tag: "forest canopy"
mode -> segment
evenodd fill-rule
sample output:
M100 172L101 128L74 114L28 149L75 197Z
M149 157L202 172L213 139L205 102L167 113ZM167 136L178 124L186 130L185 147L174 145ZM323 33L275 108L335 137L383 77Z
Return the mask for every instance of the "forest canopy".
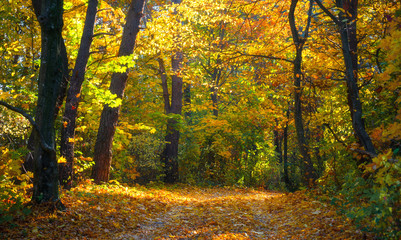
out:
M401 3L397 0L215 0L211 1L107 0L6 0L0 7L0 214L10 216L30 198L37 203L51 201L60 209L64 209L58 188L71 189L90 178L97 184L116 182L130 186L137 184L174 183L202 186L229 186L261 188L286 192L292 192L305 189L336 206L360 228L387 238L401 237L401 31ZM10 217L0 217L0 223L10 221Z

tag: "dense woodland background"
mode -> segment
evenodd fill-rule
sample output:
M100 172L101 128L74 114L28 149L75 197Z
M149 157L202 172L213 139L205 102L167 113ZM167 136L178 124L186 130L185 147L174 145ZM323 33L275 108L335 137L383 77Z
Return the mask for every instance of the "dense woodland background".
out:
M59 193L59 186L70 189L91 178L97 184L112 182L132 186L136 184L179 183L201 186L223 186L254 187L291 192L306 189L323 201L333 204L360 228L388 239L401 237L401 94L401 3L397 0L240 0L186 1L42 0L3 0L0 6L0 184L0 223L11 222L30 197L34 203L53 202L60 209L64 209Z

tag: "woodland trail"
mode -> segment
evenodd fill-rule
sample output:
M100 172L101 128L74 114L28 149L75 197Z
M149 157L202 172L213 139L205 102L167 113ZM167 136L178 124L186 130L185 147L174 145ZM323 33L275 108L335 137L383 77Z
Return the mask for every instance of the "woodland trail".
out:
M362 234L353 227L351 223L338 216L332 207L307 197L303 192L288 194L258 190L231 188L204 188L184 186L179 186L156 188L109 186L98 186L85 184L63 194L62 198L63 202L68 208L66 212L47 213L39 208L33 209L33 213L24 219L18 220L12 228L0 227L0 238L11 239L362 239Z

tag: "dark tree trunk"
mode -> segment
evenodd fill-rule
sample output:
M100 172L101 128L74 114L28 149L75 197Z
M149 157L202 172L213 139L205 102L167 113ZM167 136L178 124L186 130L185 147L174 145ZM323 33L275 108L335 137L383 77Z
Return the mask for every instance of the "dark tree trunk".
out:
M120 107L113 108L107 105L105 105L101 115L101 118L95 146L94 157L95 164L93 168L92 175L93 178L96 183L108 182L112 157L112 143L116 128L119 115ZM132 0L130 7L128 11L124 28L121 45L119 51L118 56L127 56L132 54L135 44L137 34L139 31L139 27L140 21L143 15L145 0ZM128 68L127 71L123 73L113 73L109 90L119 98L123 97L128 75Z
M359 91L357 83L358 76L357 51L356 21L351 21L357 17L357 0L337 0L336 3L337 7L343 8L348 12L351 17L345 16L343 12L339 14L340 32L342 47L344 62L346 69L348 100L352 122L353 129L360 142L368 153L376 154L375 149L370 137L366 131L363 119L362 106L359 96Z
M60 109L63 104L69 80L68 57L65 44L63 39L61 37L61 51L60 53L62 58L63 66L63 76L60 89L55 108L55 113L54 118L56 119L58 115ZM35 142L40 141L35 136L35 130L32 130L28 139L27 148L29 152L25 157L24 161L23 166L24 171L29 171L34 172L34 164L33 153L35 146ZM35 0L31 2L33 3L34 10L36 17L39 17L41 12L41 4L42 6L41 0Z
M292 191L293 189L292 184L289 177L288 168L288 126L289 114L289 110L287 110L287 121L285 126L283 130L283 160L284 176L284 180L286 187L289 191Z
M279 132L278 125L278 121L279 120L275 119L276 125L274 128L273 132L274 138L275 151L277 155L278 159L278 162L281 164L283 160L282 148L281 147L282 137L280 133Z
M61 133L60 154L68 161L60 167L60 182L64 188L69 189L71 188L73 175L74 149L74 141L70 141L70 139L74 139L75 135L76 122L78 107L82 85L89 56L93 35L94 26L97 10L98 0L89 0L83 32L76 62L70 82L70 86L68 90L63 120L67 124L62 126Z
M218 90L221 85L220 84L222 69L221 71L220 67L215 67L213 72L211 76L212 83L212 87L210 89L211 93L211 97L213 109L213 115L217 118L219 113L218 106L219 99L218 94ZM218 65L221 64L221 60L219 59L217 59L217 63Z
M171 87L171 100L168 92L167 81L167 77L165 71L160 68L160 72L162 77L162 82L165 111L166 114L176 114L181 115L183 102L183 80L180 76L180 72L182 68L183 54L180 50L176 49L171 60L173 74L171 77L172 86ZM162 161L164 164L164 171L165 175L164 182L169 183L174 183L179 180L178 157L179 140L180 134L177 128L178 123L175 117L168 119L167 124L167 131L165 139L166 144L161 156ZM180 4L182 0L173 0L172 2L176 4ZM161 67L162 61L159 60L159 66ZM178 35L176 39L180 39Z
M358 1L356 0L336 0L336 6L344 9L347 13L340 12L339 17L335 17L327 8L326 9L320 0L314 0L319 6L333 21L339 29L341 40L344 62L346 70L347 91L348 97L348 103L352 120L352 125L356 136L367 152L376 155L375 149L370 137L366 131L363 119L362 108L362 104L359 97L359 91L357 83L358 64L357 63L357 45L356 24Z
M191 117L192 113L190 109L191 107L191 84L187 83L185 86L183 96L184 100L184 104L185 108L183 108L187 110L185 112L185 116L186 118L188 123L191 123Z
M177 122L176 118L170 118L167 123L167 134L165 138L166 144L165 148L162 154L162 159L165 166L165 183L173 183L179 181L178 162L178 156L179 138L180 134L177 128ZM171 77L172 82L171 95L171 104L166 114L176 114L181 115L182 111L183 91L183 81L181 77L179 77L179 72L182 67L182 52L176 52L172 59L172 69L174 73Z
M212 87L211 90L211 97L213 109L212 111L213 113L213 117L214 115L217 119L219 113L218 106L218 92L217 87Z
M218 55L216 62L217 67L214 67L213 72L210 72L211 78L212 87L210 88L212 104L213 108L213 115L217 118L219 114L218 103L219 105L219 98L218 93L219 89L224 83L221 78L222 78L222 70L221 66L222 62L219 56ZM219 35L220 39L223 39L225 34L224 26L221 26L221 31ZM222 49L223 47L224 46L220 45Z
M177 120L173 118L169 118L167 122L167 131L165 139L166 144L161 156L163 162L165 166L164 170L166 183L172 183L177 182L179 178L177 157L178 157L179 132L177 129ZM182 78L177 79L177 75L172 75L172 93L171 104L170 101L170 96L168 87L167 76L163 60L160 58L158 59L159 65L159 73L161 77L162 82L161 83L163 91L164 106L165 114L181 114L182 108ZM179 64L183 60L177 60L173 58L172 66L176 65L176 70L180 68Z
M289 15L289 21L291 29L293 39L296 50L296 54L295 58L293 62L294 66L293 70L294 84L294 118L297 136L299 150L302 156L302 160L304 173L303 179L306 186L309 186L311 181L314 182L317 178L316 172L313 165L309 151L308 144L305 136L303 119L302 110L302 91L301 82L303 75L301 68L302 60L302 53L304 44L307 38L309 27L311 15L311 6L308 15L308 24L305 29L303 37L299 36L298 30L295 24L295 18L294 14L298 0L292 0L291 3ZM312 5L312 1L310 4Z
M41 45L41 63L38 86L38 100L35 120L38 127L37 137L42 141L35 141L34 160L34 183L32 201L37 203L46 202L60 203L59 199L58 182L58 168L55 147L55 117L57 112L56 107L60 94L63 78L64 67L62 53L62 37L61 33L63 25L63 0L44 0L40 1L32 1L41 29L42 44Z

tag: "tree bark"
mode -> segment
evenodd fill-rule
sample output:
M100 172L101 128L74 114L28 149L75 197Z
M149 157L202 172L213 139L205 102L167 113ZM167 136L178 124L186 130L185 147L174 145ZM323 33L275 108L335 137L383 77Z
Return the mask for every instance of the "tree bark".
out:
M293 187L289 177L288 168L288 126L289 114L289 110L287 110L287 119L286 124L283 130L283 160L284 176L284 180L287 190L292 191L293 189Z
M358 73L356 26L358 0L336 0L336 6L345 10L348 14L340 12L338 18L336 17L326 8L324 6L320 0L314 0L319 6L332 20L338 26L341 39L342 49L345 67L346 69L346 76L348 100L353 129L358 139L368 153L376 156L376 151L369 135L367 134L363 118L362 104L359 97L359 91L357 83L357 71Z
M295 23L295 18L294 14L298 0L292 0L291 3L289 15L289 21L293 39L296 49L296 54L295 58L293 62L294 92L294 118L297 136L299 150L302 156L302 162L304 173L303 180L305 185L308 186L317 179L317 175L312 162L307 141L305 136L303 119L302 110L302 92L301 81L303 74L301 69L302 59L302 53L304 45L308 35L309 25L310 24L312 1L310 2L311 6L308 15L308 23L305 29L304 33L302 37L299 35L298 30Z
M63 118L63 122L67 124L62 126L61 133L60 153L66 160L66 164L60 166L60 182L64 188L69 189L71 188L73 175L74 149L74 141L70 141L70 139L74 139L75 135L76 121L79 102L82 85L84 81L85 72L90 53L90 49L93 37L94 26L97 10L98 0L89 0L83 32L81 39L80 48L79 48L76 62L70 82L70 86L68 90Z
M120 107L113 108L107 105L105 105L101 115L100 124L95 145L94 158L95 164L93 168L92 175L95 183L99 184L102 182L108 182L112 157L112 143L116 128L119 115ZM132 54L133 52L141 18L142 19L145 0L132 0L130 7L127 14L126 21L123 32L122 40L119 51L118 56L127 56ZM111 93L116 94L118 98L122 98L124 96L124 92L128 77L128 68L127 71L123 73L113 73L109 89Z
M177 128L178 121L173 117L168 119L167 124L167 131L165 139L166 144L161 156L162 161L164 164L164 174L165 172L164 182L169 183L174 183L179 180L178 161L178 155L179 141L180 133ZM171 60L173 74L171 77L172 84L171 89L171 99L169 99L168 90L165 85L163 88L163 94L165 101L165 108L166 114L176 114L181 115L182 111L183 99L183 80L180 76L180 72L182 68L183 56L182 50L176 49L173 54ZM176 4L180 4L182 0L173 0L172 2ZM165 77L165 84L167 83ZM167 101L165 100L167 95Z
M213 106L213 115L217 118L219 113L218 106L219 99L218 94L218 90L220 86L220 81L222 69L221 71L220 67L215 67L212 75L211 76L212 83L212 87L210 88L212 104ZM219 59L217 59L217 63L218 65L221 64L221 60Z
M167 133L165 138L166 144L165 148L162 154L162 160L165 166L164 173L165 173L165 177L164 181L167 183L173 183L179 181L178 162L178 158L179 138L180 134L177 128L178 121L174 117L168 119L167 124ZM179 72L182 67L182 52L178 51L172 56L172 69L174 73L171 77L172 82L171 93L171 101L170 106L165 106L166 114L176 114L181 115L182 111L183 89L183 82L182 77L179 76Z
M344 62L346 69L348 100L352 122L352 124L354 131L365 150L373 154L377 154L370 137L366 131L363 119L362 104L359 97L359 91L357 83L358 76L357 51L356 26L356 21L351 21L357 17L357 0L337 0L336 3L337 7L343 8L351 14L351 18L347 17L342 13L339 14L340 32Z
M60 94L63 77L64 67L62 53L62 37L61 33L63 25L63 0L43 0L41 1L32 1L33 6L39 7L35 9L35 13L38 13L37 18L41 27L41 50L41 64L39 76L38 87L39 92L35 119L38 127L38 138L43 140L35 142L34 159L34 179L32 201L37 203L50 202L62 205L59 198L58 183L58 168L55 147L55 117L57 112L56 107L58 99ZM44 148L44 145L49 147Z
M60 89L55 108L55 113L54 118L57 118L60 109L64 101L65 95L69 80L68 57L65 44L63 39L61 37L61 51L60 53L62 58L63 66L63 76ZM35 130L32 130L28 139L27 148L30 152L26 156L23 165L25 171L29 171L34 172L34 161L32 152L34 151L35 146L35 142L40 141L36 137ZM42 3L41 0L32 0L32 4L35 14L37 18L40 16Z
M279 120L275 119L276 125L273 130L274 139L275 151L277 155L278 159L278 162L281 164L283 160L282 147L281 149L282 137L280 133L279 132L278 125L278 121Z

